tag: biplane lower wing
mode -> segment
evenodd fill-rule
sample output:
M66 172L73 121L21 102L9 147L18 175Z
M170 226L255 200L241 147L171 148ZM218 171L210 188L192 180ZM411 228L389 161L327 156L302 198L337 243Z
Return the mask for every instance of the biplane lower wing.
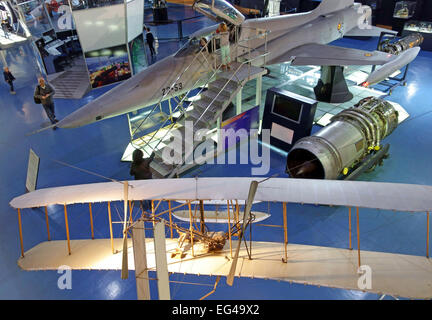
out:
M241 277L278 280L311 285L322 286L352 290L360 290L358 285L359 277L357 270L357 251L337 248L292 244L288 244L288 262L284 263L280 260L284 253L284 247L282 243L263 242L252 242L253 252L253 259L249 260L244 245L241 248L235 276ZM370 267L373 273L371 288L363 288L366 292L418 299L432 299L432 261L423 257L379 252L362 251L361 256L362 264ZM25 252L25 258L18 261L19 266L24 270L32 271L39 270L57 270L60 266L65 265L78 270L121 270L122 264L122 238L117 238L114 243L118 254L112 254L111 250L110 239L76 240L71 241L73 255L67 255L65 241L46 241ZM193 257L189 254L182 259L170 257L177 246L177 239L166 239L168 272L194 274L212 276L227 276L232 262L226 258L231 253L227 244L221 253ZM155 270L155 260L153 239L146 239L147 255L147 265L150 270ZM134 270L133 250L129 250L129 269ZM133 245L130 240L129 246Z
M132 250L124 250L127 239L115 239L73 240L43 242L24 253L21 229L20 210L57 204L64 205L66 219L66 206L72 204L130 200L186 200L190 201L203 200L227 200L270 201L292 203L339 206L410 212L427 212L427 253L429 249L429 213L432 208L432 187L424 185L352 181L272 178L259 182L253 197L248 197L250 186L256 183L257 178L188 178L184 179L172 179L129 181L127 190L124 183L111 182L40 189L14 198L9 204L18 210L22 256L17 262L23 270L53 270L65 264L74 269L97 269L101 270L122 269L123 252L128 252L129 269L135 268ZM251 261L242 243L237 259L230 259L232 250L231 242L224 242L222 249L210 252L205 251L205 243L193 243L184 253L184 257L176 257L177 239L166 239L168 271L174 272L216 276L236 276L279 280L314 285L365 291L411 298L432 298L432 263L428 253L426 257L388 253L356 250L292 244L252 241L253 257ZM373 271L372 287L359 288L358 266L369 266ZM152 239L146 239L148 265L154 268L154 248ZM357 228L359 214L357 209ZM201 257L200 252L206 252Z

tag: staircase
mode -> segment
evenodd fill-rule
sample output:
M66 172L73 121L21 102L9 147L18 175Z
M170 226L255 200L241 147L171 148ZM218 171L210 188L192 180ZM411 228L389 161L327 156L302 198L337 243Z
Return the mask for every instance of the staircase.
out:
M54 98L59 99L81 99L85 94L91 90L91 87L85 63L84 58L75 59L73 67L68 68L68 70L48 76L48 80L53 87L55 91Z
M172 88L192 65L200 64L206 69L211 68L211 70L196 81L192 88L201 87L199 94L200 98L184 109L182 105L190 91L184 94L182 98L176 101L177 107L171 111L171 101L167 96L168 91L139 124L131 132L131 147L140 149L149 157L152 151L156 154L150 165L154 178L175 177L197 165L193 155L196 148L203 143L207 143L211 145L205 145L206 157L212 158L217 155L213 141L208 139L215 129L222 121L222 115L225 110L247 82L262 76L268 72L265 68L267 52L267 37L268 31L261 29L251 31L252 37L242 39L235 43L230 49L238 55L231 64L230 70L220 71L220 49L216 49L214 38L208 41L207 45L203 47L171 85ZM161 103L164 99L168 99L170 110L170 116L160 124L159 129L148 135L138 137L134 135L151 120L151 116L161 108ZM251 48L248 43L255 39L264 39L264 50L257 48ZM177 151L173 151L173 138L179 142L183 142ZM197 131L202 129L200 139L194 140ZM212 45L211 55L205 54L208 47ZM185 128L190 122L194 124L192 128ZM234 32L238 37L238 29ZM201 158L202 163L206 160ZM208 89L204 89L207 85Z
M193 102L191 110L185 112L183 116L177 121L177 129L181 134L184 142L181 154L176 154L175 157L182 160L181 163L168 164L163 161L163 153L166 144L170 143L170 139L172 135L167 135L156 143L163 146L155 151L155 157L151 165L152 170L155 178L172 177L194 167L196 163L184 164L191 154L185 154L185 150L194 150L202 142L196 142L185 139L186 128L185 127L185 121L193 121L193 137L199 129L213 129L216 123L230 103L236 96L240 90L247 82L267 73L266 69L253 66L249 63L232 62L230 70L217 73L215 80L209 83L208 90L201 92L201 99Z

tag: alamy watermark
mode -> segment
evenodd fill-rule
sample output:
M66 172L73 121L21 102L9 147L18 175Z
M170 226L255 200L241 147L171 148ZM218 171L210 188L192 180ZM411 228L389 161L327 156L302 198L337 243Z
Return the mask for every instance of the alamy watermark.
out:
M360 274L357 284L358 288L362 290L368 289L368 290L372 289L372 270L370 266L366 265L363 265L358 268L357 273Z
M214 148L214 141L206 128L194 131L193 121L185 121L184 132L184 138L181 131L177 129L171 130L172 136L171 141L163 148L162 155L163 163L175 165L187 164L195 164L200 165L205 164L237 164L237 143L240 139L239 152L240 150L240 164L250 164L254 166L251 169L252 175L266 175L270 169L270 129L262 129L260 143L258 137L258 129L253 129L247 130L242 128L237 130L231 129L218 129L217 148ZM217 151L217 156L215 161L215 151ZM226 162L226 154L228 159Z
M62 275L58 278L57 283L57 285L58 289L63 290L68 289L66 290L71 290L72 288L72 271L71 267L66 265L62 265L57 269L57 273Z
M371 23L370 23L369 19L370 19L372 15L372 11L371 7L367 6L360 6L357 11L360 16L357 23L358 24L358 28L362 30L368 29L372 29Z

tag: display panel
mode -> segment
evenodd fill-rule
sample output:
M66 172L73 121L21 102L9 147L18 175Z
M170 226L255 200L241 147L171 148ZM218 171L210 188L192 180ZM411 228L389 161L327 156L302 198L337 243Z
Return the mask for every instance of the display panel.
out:
M406 23L405 22L404 30L411 31L426 33L432 33L432 22L418 21L410 21Z
M85 59L89 73L90 81L92 88L96 88L100 87L128 79L131 75L131 72L126 45L118 46L86 52L85 55Z
M416 2L414 1L400 1L395 4L395 7L393 17L395 18L399 18L406 19L410 18L414 15L416 7Z
M226 131L227 135L223 143L224 149L229 149L238 142L242 140L248 136L238 135L236 134L242 131L239 130L246 130L250 136L251 130L258 129L259 125L259 106L256 106L244 112L222 122L221 124L221 128Z
M287 128L284 127L276 123L272 123L271 130L271 136L284 142L291 145L293 140L294 134L294 130Z
M298 123L300 120L302 108L303 104L284 97L279 95L275 95L273 102L272 113L283 117L294 122Z
M73 12L73 16L80 41L82 47L84 52L88 52L118 45L123 45L127 43L125 25L126 23L124 5L116 5L90 9L92 10L79 10Z
M143 34L140 34L134 39L130 42L129 43L129 49L130 55L133 74L137 74L138 73L147 67L147 58L145 52L145 45L144 41Z
M109 6L117 4L123 4L125 0L70 0L71 6L73 11L78 10L87 9L105 6Z
M127 3L127 22L128 42L133 40L139 35L143 33L144 15L143 16L144 8L144 0L133 0L128 2Z

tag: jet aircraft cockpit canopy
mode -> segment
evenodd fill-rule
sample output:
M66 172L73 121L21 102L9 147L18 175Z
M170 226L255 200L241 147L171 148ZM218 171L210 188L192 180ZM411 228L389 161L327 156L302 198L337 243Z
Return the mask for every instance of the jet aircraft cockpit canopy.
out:
M196 0L194 3L193 8L199 12L205 15L211 19L217 21L223 21L231 23L237 26L241 25L245 19L243 15L229 3L223 0Z

